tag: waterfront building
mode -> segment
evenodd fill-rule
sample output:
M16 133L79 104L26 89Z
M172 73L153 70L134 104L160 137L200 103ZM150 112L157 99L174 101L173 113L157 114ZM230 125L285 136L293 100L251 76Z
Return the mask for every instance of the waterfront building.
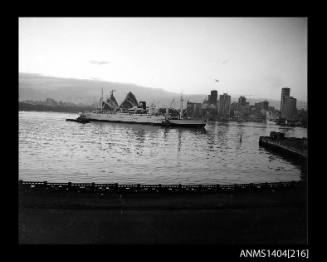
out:
M217 104L218 93L217 90L211 90L211 93L208 98L210 99L208 100L209 104L212 104L216 106Z
M289 98L284 99L283 103L283 107L281 113L281 118L288 120L293 120L296 118L297 112L296 105L297 101L296 98L292 97L287 97Z
M220 95L219 104L219 109L218 113L220 118L225 118L229 119L230 117L231 100L231 96L226 93L222 94L224 95Z
M269 118L268 110L269 108L269 102L265 100L266 101L255 103L255 109L256 113L255 111L256 117L258 119L265 119Z
M271 120L275 120L279 118L279 111L274 108L275 107L270 106L269 105L268 109L267 113L268 111L267 119Z
M237 102L233 102L230 107L230 117L232 117L232 118L237 116L238 115L238 111L239 105Z
M200 115L200 112L202 105L203 104L199 103L191 102L187 101L186 114L189 116L196 117Z
M280 106L281 118L283 119L290 120L294 120L296 117L297 112L296 105L297 101L296 98L290 96L290 88L282 88L281 93L281 102Z
M246 98L244 96L240 96L238 100L238 104L241 106L245 106L247 103L246 102Z
M297 110L297 115L296 119L299 121L305 126L307 125L307 111L303 108L299 110Z
M268 110L269 106L269 102L265 100L266 101L261 102L262 104L262 109L267 110Z
M201 106L201 110L200 115L203 117L205 117L210 120L216 120L217 118L218 109L219 107L218 94L217 90L211 90L211 94L209 95L207 100L205 100Z
M256 103L255 102L255 106L256 110L260 111L261 110L265 110L267 111L269 107L269 103L268 101L265 101Z
M283 89L282 87L281 94L281 98L280 107L280 111L282 112L284 100L288 98L289 96L290 98L290 88L284 87Z

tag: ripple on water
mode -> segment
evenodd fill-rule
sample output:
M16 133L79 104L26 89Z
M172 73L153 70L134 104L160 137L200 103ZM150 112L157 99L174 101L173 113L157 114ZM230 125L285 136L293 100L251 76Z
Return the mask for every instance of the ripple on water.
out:
M208 123L205 131L186 129L166 129L158 127L112 123L91 123L83 125L71 122L66 122L65 118L77 117L61 113L33 112L19 112L19 178L25 180L43 180L59 182L68 182L125 183L198 184L219 183L223 184L238 183L273 182L280 181L299 180L301 175L300 167L279 156L266 151L257 144L260 135L269 135L270 131L281 131L289 135L300 137L306 136L306 129L300 128L281 129L277 126L254 123L239 124L235 123ZM238 139L242 133L242 142Z

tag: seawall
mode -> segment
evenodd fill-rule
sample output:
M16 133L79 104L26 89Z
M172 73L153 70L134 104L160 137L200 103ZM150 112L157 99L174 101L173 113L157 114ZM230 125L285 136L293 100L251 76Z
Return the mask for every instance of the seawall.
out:
M305 138L293 138L295 137L286 138L280 133L275 132L271 132L270 136L260 136L259 141L259 145L264 147L269 148L275 151L290 157L293 157L305 160L307 160L308 155L307 148L307 139Z

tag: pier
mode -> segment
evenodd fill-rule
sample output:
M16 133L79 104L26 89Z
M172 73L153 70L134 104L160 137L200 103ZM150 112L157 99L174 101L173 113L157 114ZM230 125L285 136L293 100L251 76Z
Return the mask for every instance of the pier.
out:
M259 145L273 150L287 156L306 160L308 156L307 149L307 139L305 138L285 137L283 133L276 132L272 131L269 136L260 136L259 141Z

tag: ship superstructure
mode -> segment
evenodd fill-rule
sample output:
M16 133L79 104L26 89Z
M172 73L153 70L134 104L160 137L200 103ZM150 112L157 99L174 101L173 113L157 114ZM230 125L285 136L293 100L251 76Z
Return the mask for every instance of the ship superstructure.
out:
M82 121L91 121L112 122L129 123L166 126L193 127L199 128L204 127L206 123L202 120L188 119L183 119L182 112L183 112L182 97L181 100L181 112L179 117L172 117L169 113L168 107L165 114L160 114L158 109L155 105L151 104L151 106L147 108L146 102L142 101L138 102L135 96L132 92L129 92L119 107L117 101L115 98L112 91L110 96L107 100L103 101L103 90L102 95L100 101L101 108L97 110L92 112L81 113L78 119Z

